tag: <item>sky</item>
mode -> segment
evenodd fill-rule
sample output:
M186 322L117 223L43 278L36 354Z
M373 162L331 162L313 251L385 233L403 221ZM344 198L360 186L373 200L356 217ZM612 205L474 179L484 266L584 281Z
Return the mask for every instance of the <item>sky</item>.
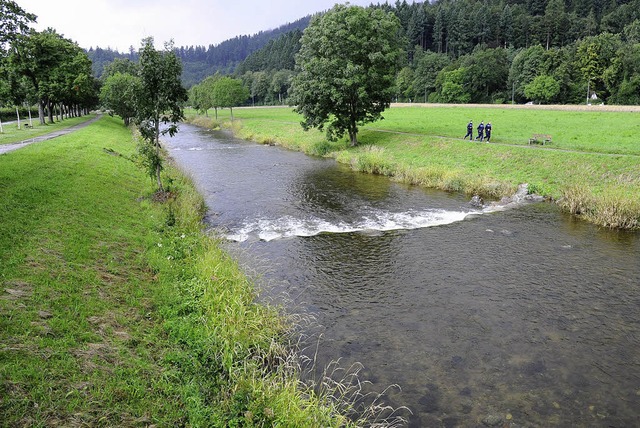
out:
M332 0L15 0L26 11L38 16L37 22L33 27L40 31L49 27L86 49L98 47L128 52L130 45L139 50L143 38L152 36L158 49L172 38L176 47L198 45L207 47L211 44L215 45L237 36L256 34L297 20L305 16L330 9L334 4L347 2ZM349 4L363 6L387 2L384 0L350 0Z

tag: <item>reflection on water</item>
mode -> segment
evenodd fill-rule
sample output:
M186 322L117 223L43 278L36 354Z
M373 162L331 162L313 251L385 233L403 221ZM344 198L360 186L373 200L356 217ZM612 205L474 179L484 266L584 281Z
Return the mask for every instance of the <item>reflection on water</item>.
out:
M293 152L225 139L186 127L169 145L174 157L191 171L213 210L207 221L231 237L252 225L245 242L228 244L231 251L242 251L244 263L269 263L262 279L273 296L286 294L292 310L312 313L319 321L323 338L317 357L322 365L339 358L345 367L359 360L365 367L363 374L377 392L397 383L403 390L390 390L385 397L391 405L410 407L409 426L543 426L640 426L640 319L640 235L605 231L563 216L549 204L530 205L514 210L474 216L464 197L400 186L386 179L353 173L326 160L309 158ZM354 225L374 212L381 216L406 215L407 224L389 231L380 225L346 233L322 232L293 237L299 225L314 230L313 218L331 225ZM416 225L418 212L459 213L460 218L440 226ZM280 220L279 229L291 222L300 222L286 233L258 238Z

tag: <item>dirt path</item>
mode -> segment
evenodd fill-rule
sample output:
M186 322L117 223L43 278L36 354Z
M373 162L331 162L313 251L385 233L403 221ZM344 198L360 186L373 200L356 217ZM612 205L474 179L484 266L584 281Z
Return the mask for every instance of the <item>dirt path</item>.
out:
M56 131L43 135L35 137L15 143L0 145L0 155L9 152L16 150L31 144L52 139L60 136L68 134L77 130L83 128L100 119L101 115L97 115L96 117L74 126Z
M623 156L640 157L640 154L626 154L576 150L545 146L535 145L530 145L507 143L495 142L493 141L489 143L485 142L481 142L473 140L467 142L474 142L478 144L487 144L505 146L536 150L542 150L563 152L572 153L576 153L588 155L607 156ZM467 141L460 138L443 136L430 134L414 133L373 128L366 128L367 131L405 135L423 137L431 137L441 139L463 141Z
M596 112L600 111L621 112L640 112L640 106L634 105L575 105L549 105L497 104L449 104L427 103L392 103L390 107L411 107L434 108L458 108L462 107L467 108L489 108L518 109L541 110L554 110L577 111L587 111Z

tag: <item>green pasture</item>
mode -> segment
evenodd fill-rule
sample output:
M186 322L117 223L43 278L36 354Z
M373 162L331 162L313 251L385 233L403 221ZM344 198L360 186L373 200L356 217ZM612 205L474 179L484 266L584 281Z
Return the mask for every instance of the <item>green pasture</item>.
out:
M93 118L95 115L85 116L65 119L61 121L40 125L37 118L32 119L30 127L29 121L21 120L21 126L18 130L18 123L14 122L6 124L2 123L2 133L0 133L0 145L14 143L45 135L45 134L77 125Z
M0 392L0 426L163 426L350 426L340 411L348 412L350 406L323 399L299 383L297 363L289 343L290 321L273 308L255 304L256 290L216 241L202 232L203 199L183 175L169 165L164 178L171 193L155 194L152 180L135 165L135 143L130 132L117 118L105 117L89 126L68 135L0 155Z
M263 143L278 144L314 155L331 156L361 171L383 174L405 182L496 199L512 194L520 183L528 183L531 191L556 201L567 210L597 224L618 228L640 228L640 133L640 112L583 111L474 106L392 107L383 114L384 120L362 126L359 135L359 147L349 147L346 140L328 142L323 133L316 130L304 132L299 123L301 118L288 107L234 109L235 123L229 123L228 110L220 111L218 122L202 116L188 111L189 120L204 126L229 126L239 137ZM480 120L492 122L493 132L490 144L462 140L469 118L477 125ZM547 145L529 145L529 139L533 133L550 134L553 141Z
M529 139L533 134L548 134L552 136L553 143L546 148L617 154L640 154L640 111L634 112L597 111L598 106L593 106L593 111L576 110L554 110L527 108L520 109L500 106L492 107L473 107L453 105L433 107L417 105L413 107L392 107L383 113L384 119L361 127L362 132L359 138L361 144L371 144L376 142L375 132L393 132L413 134L433 138L440 137L456 139L462 139L466 132L466 126L469 120L474 121L474 137L476 133L475 127L482 121L492 123L493 130L491 139L493 143L517 145L528 145ZM271 122L277 124L279 128L288 125L299 125L302 118L289 107L275 107L271 108L234 108L234 117L243 121L243 127L251 128L254 122L257 126ZM229 120L229 110L219 110L220 120ZM209 117L213 118L213 111L209 111ZM187 110L190 115L196 114L191 110Z

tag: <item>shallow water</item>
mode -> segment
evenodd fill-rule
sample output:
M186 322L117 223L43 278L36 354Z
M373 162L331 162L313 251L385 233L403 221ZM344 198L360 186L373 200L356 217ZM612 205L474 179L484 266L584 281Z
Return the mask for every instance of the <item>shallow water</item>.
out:
M234 140L223 134L182 125L180 133L167 144L172 156L193 175L211 210L206 221L229 240L228 248L240 257L249 272L258 272L266 295L287 305L289 311L312 314L319 323L302 332L311 335L309 353L313 353L318 339L317 363L319 367L338 359L344 368L357 361L365 365L360 379L372 381L371 391L383 391L388 385L399 384L382 395L386 404L409 407L408 426L604 426L639 426L640 422L640 234L605 231L563 215L552 204L532 204L501 212L485 212L472 208L464 196L424 190L391 182L387 178L354 173L330 160L308 157L296 152Z

